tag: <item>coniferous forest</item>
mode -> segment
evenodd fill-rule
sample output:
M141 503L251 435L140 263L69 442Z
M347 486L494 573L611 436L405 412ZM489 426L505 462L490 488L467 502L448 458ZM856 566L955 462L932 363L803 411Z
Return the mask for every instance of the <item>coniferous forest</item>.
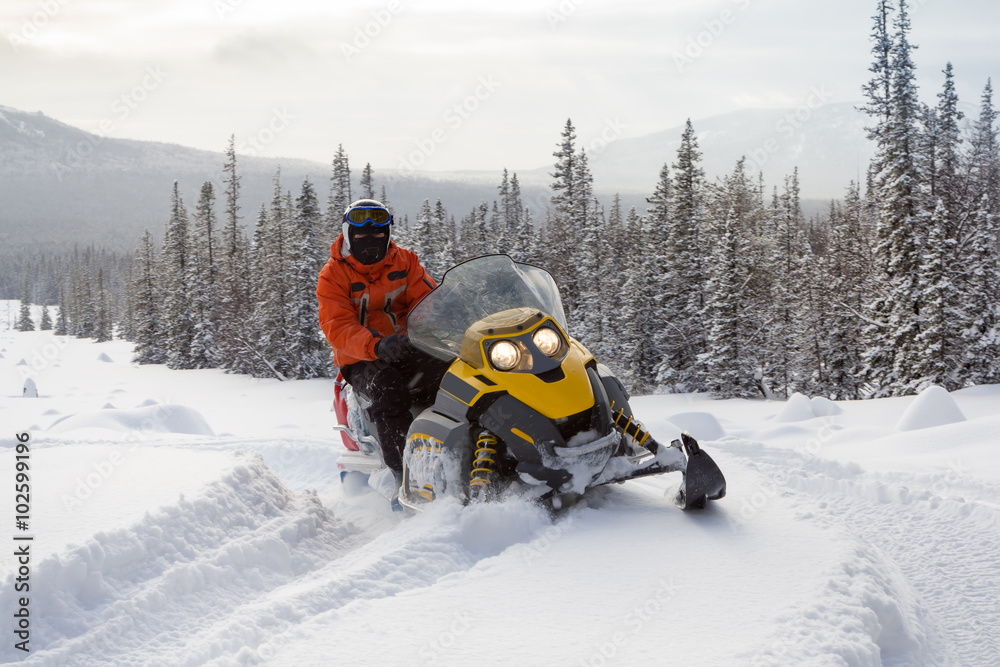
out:
M781 397L796 392L842 399L912 394L931 384L951 389L1000 382L1000 255L998 251L1000 156L991 82L985 81L976 117L965 117L959 109L951 63L941 63L940 91L918 96L906 0L878 0L873 22L871 75L863 90L869 137L878 150L862 183L849 183L825 214L806 219L801 210L797 171L771 187L741 159L727 175L710 181L703 172L696 128L688 121L678 152L666 160L645 210L624 210L618 197L603 202L596 199L586 151L577 147L574 125L568 119L555 146L549 206L536 220L522 200L517 175L501 172L495 198L467 211L447 211L443 202L429 197L418 212L395 211L394 240L416 252L436 280L455 262L497 251L550 270L560 287L572 334L615 371L633 392L706 391L720 397ZM134 342L137 363L164 363L175 369L210 368L283 379L326 377L336 372L318 323L314 285L349 202L374 196L392 209L391 194L367 164L354 182L345 150L336 150L326 203L309 180L288 189L275 173L273 198L253 211L241 199L237 155L230 139L220 193L207 181L198 193L181 193L175 183L159 248L148 230L130 258L87 248L70 256L29 258L13 270L23 278L22 300L61 306L52 325L57 333L107 340L114 335ZM37 327L25 308L18 328Z

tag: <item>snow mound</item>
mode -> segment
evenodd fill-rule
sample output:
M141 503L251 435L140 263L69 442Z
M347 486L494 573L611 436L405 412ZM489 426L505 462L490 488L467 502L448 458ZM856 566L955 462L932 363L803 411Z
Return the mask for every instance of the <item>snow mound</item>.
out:
M28 365L25 359L22 358L16 365L19 366L26 366Z
M103 353L101 353L97 358L98 361L105 362L113 362L113 361L107 354Z
M934 385L921 392L901 416L896 426L897 430L908 431L962 422L967 420L952 396L944 388Z
M690 432L698 441L712 441L722 439L726 434L724 428L715 416L707 412L687 412L671 415L667 420L677 426L680 430Z
M27 378L24 383L23 392L23 397L30 398L38 398L38 393L37 388L35 382L31 378Z
M117 409L116 406L109 402L104 405L102 409Z
M813 405L809 398L800 393L795 392L789 397L785 404L773 419L776 422L792 422L803 421L814 418L817 416L813 409Z
M214 435L212 429L198 411L186 406L176 405L159 405L129 410L108 409L71 415L56 421L48 431L57 433L86 428L101 428L119 431L133 431L203 435Z
M834 402L824 397L813 397L811 400L811 408L815 416L820 417L836 416L843 413L843 409Z
M98 533L81 546L32 564L39 579L48 583L32 596L32 650L44 656L45 664L128 664L146 642L155 640L159 664L204 664L220 651L236 652L245 641L260 642L257 627L223 628L222 636L188 644L212 620L235 612L242 605L330 563L343 553L348 527L328 513L313 494L293 494L268 470L259 457L249 456L198 495L148 513L131 527ZM0 593L3 609L16 608L13 575L8 576ZM0 662L16 657L8 641L0 650ZM276 619L271 616L264 627L272 627Z
M160 402L152 398L150 398L145 400L135 407L139 408L147 407L161 404Z

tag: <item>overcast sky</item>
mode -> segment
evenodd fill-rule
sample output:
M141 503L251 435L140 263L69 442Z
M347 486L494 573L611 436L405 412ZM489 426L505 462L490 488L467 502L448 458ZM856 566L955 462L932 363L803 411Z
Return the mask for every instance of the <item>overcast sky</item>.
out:
M829 102L856 102L867 73L874 0L696 0L661 2L621 0L393 0L359 1L257 0L2 0L0 7L0 104L43 113L81 128L117 137L162 141L219 151L234 133L243 153L328 161L341 142L357 170L367 161L377 168L408 166L425 170L532 168L548 165L566 118L572 118L582 144L597 138L636 137L702 118L747 107L797 107L818 87L830 94ZM1000 76L1000 3L995 0L924 0L910 3L921 96L932 101L941 84L940 69L952 60L962 101L976 105L987 78Z

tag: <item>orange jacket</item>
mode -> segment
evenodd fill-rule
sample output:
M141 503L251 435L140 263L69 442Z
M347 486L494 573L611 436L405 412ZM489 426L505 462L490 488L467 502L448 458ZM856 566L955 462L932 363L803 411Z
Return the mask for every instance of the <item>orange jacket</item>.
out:
M320 325L333 348L337 365L342 367L359 361L376 359L375 345L379 338L406 330L406 317L413 306L437 285L421 265L416 254L391 242L384 258L373 265L363 265L352 256L342 257L343 233L331 245L331 256L320 273L317 286Z

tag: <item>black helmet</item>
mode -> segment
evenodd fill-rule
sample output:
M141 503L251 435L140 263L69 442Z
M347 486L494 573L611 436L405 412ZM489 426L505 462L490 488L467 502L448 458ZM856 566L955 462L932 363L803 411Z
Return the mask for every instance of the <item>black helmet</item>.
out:
M361 199L350 204L344 212L343 230L345 255L352 255L363 264L374 264L385 257L391 237L392 215L382 203L372 199Z

